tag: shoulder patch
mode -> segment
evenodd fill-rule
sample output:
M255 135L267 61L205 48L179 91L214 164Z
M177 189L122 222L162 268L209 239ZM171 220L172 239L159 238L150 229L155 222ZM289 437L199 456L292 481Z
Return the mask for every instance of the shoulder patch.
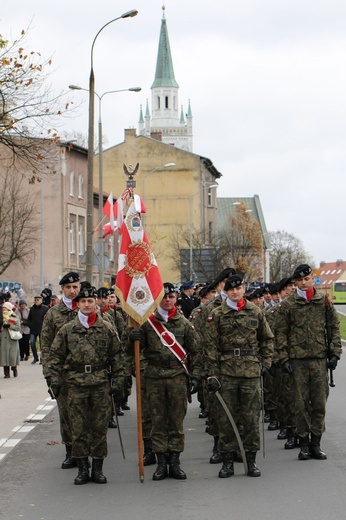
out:
M208 322L209 322L213 321L213 317L212 316L208 316L207 321Z

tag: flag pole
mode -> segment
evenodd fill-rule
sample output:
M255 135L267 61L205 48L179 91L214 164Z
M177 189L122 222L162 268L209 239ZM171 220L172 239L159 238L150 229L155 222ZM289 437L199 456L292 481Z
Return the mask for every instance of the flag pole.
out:
M135 374L136 376L136 391L137 425L138 456L139 477L142 484L144 481L144 471L143 448L142 418L141 384L140 363L140 347L139 340L135 340L134 343ZM134 319L130 317L130 325L135 329L139 329L139 324Z

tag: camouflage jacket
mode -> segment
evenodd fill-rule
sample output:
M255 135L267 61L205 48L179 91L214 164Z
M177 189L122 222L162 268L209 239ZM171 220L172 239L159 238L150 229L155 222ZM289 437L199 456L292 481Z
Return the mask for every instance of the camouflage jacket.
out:
M145 373L146 377L157 378L170 378L185 372L180 362L170 350L160 342L160 338L149 323L145 322L140 328L140 347L146 364ZM165 322L157 311L154 311L155 319L166 327L173 334L179 343L189 355L189 360L188 365L190 374L199 379L202 375L202 360L198 343L198 336L194 328L189 321L183 315L178 312L174 317L167 322Z
M50 308L44 317L40 339L41 347L41 356L44 378L49 376L46 366L46 360L49 354L52 344L57 333L61 328L64 325L75 318L78 312L78 307L73 311L66 306L62 300L58 304Z
M206 325L206 321L209 314L208 307L204 304L202 303L192 311L189 320L194 327L196 331L200 337L201 338L203 337L203 333Z
M329 314L331 326L332 340L335 347L334 353L339 359L341 354L341 341L339 325L339 319L332 303L328 302L327 307L325 301L325 296L321 293L316 292L310 302L296 293L286 298L281 304L275 318L275 334L280 363L283 363L289 359L318 358L326 358L327 354L326 341L326 309Z
M273 335L261 310L248 300L242 310L236 311L228 307L225 300L221 305L213 310L207 320L206 333L204 349L208 375L217 378L221 375L250 378L259 377L261 373L261 365L270 369L274 350ZM244 351L252 353L243 355Z
M281 306L281 303L277 304L279 305L273 306L271 305L262 310L263 313L271 330L274 335L274 352L273 361L278 359L278 354L277 345L275 337L275 322L276 316L278 311Z
M59 330L54 340L47 358L47 368L52 379L52 384L63 384L63 382L80 386L92 386L104 383L109 381L109 374L115 385L121 387L124 375L123 358L119 339L112 326L98 315L96 322L87 330L80 322L78 316ZM101 368L94 370L97 366ZM87 367L91 365L91 370Z

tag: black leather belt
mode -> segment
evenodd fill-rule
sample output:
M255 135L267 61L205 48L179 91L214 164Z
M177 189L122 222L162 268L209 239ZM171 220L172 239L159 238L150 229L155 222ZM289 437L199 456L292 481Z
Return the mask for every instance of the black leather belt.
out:
M254 350L237 348L235 349L225 350L221 351L221 355L224 354L230 354L236 357L245 356L257 356L258 354L258 352Z
M108 366L107 364L103 364L101 365L86 365L70 366L69 370L81 373L91 373L102 370L107 369L108 371Z

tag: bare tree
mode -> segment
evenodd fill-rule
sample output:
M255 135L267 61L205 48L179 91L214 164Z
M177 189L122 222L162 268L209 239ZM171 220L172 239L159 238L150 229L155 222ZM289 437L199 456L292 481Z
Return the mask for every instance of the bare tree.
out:
M8 44L0 34L0 143L11 151L14 169L16 157L26 164L31 173L31 182L38 178L38 169L42 175L43 165L46 158L50 159L50 151L47 143L55 143L60 140L56 128L59 118L65 115L70 105L63 93L56 95L52 92L51 87L47 82L50 73L48 69L52 66L52 59L42 59L41 54L35 51L26 51L25 46L25 40L26 34L23 30L19 39Z
M0 191L2 195L0 201L0 275L14 262L18 262L24 266L31 262L34 258L34 248L40 228L36 210L37 202L33 194L28 193L27 181L22 175L12 175L10 168L0 175Z
M270 279L273 281L278 281L285 277L291 276L295 267L302 263L307 263L313 267L314 262L310 255L306 252L300 239L289 233L283 230L277 230L277 231L269 233L270 243L271 241L270 266Z

